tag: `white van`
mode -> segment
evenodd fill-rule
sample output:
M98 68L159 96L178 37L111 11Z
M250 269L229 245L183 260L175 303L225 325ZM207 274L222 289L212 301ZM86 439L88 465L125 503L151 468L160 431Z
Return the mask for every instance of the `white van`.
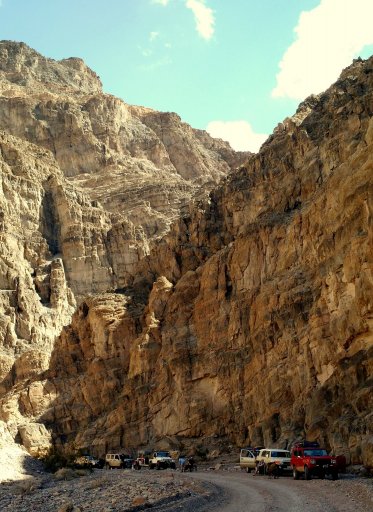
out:
M255 452L253 449L249 448L242 448L240 452L240 465L241 469L245 469L248 473L255 469L256 463L256 457Z

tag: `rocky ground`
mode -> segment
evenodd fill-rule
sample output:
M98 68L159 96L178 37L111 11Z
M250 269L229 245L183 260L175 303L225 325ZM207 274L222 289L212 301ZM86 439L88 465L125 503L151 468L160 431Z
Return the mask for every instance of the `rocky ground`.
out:
M46 473L35 460L28 468L28 477L17 480L3 480L0 486L0 511L5 512L84 512L106 512L137 511L149 508L160 511L179 511L184 512L218 510L225 511L246 509L245 494L251 501L252 511L273 510L272 505L278 510L298 510L298 505L315 504L314 510L334 511L350 511L369 512L373 506L373 480L348 474L344 475L337 481L315 479L310 482L299 481L295 482L290 476L273 481L263 476L254 477L243 472L233 463L221 463L210 465L200 465L197 473L182 473L178 470L151 471L144 469L140 471L126 470L98 470L90 471L63 469L54 475Z
M54 477L45 475L11 483L4 482L0 487L0 509L4 512L26 512L30 511L57 512L85 511L96 512L132 511L157 506L175 504L206 493L203 483L194 481L193 478L186 478L181 473L167 470L159 472L123 470L96 470L92 472L67 470L57 473Z

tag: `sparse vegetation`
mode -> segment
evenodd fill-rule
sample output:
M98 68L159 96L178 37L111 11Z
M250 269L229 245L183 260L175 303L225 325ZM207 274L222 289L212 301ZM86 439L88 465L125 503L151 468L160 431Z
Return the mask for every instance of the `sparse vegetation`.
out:
M13 489L15 494L26 495L31 494L38 489L40 489L43 485L43 484L42 480L34 477L21 481L17 482L14 486Z
M55 473L59 470L63 468L72 468L73 464L74 456L73 454L67 455L60 452L52 448L49 453L44 457L41 458L44 464L46 471L53 473Z
M70 467L65 467L58 470L54 473L54 478L57 480L62 480L69 481L86 475L90 472L87 470L78 469L74 469Z

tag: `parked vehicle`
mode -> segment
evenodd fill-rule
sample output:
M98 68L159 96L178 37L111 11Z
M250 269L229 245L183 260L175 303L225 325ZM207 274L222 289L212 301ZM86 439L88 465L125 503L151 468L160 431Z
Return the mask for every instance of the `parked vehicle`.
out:
M101 459L97 459L90 455L81 455L74 460L74 466L78 467L79 468L95 468L99 469L103 468L105 462Z
M152 458L149 459L149 468L152 469L163 469L167 468L176 469L176 464L175 462L170 455L171 454L167 451L156 451L158 452L154 452Z
M120 468L122 469L127 468L131 468L134 461L135 460L128 455L129 454L111 453L107 453L105 459L105 466L110 469L116 468Z
M337 463L338 473L346 473L347 460L346 459L345 455L341 454L343 455L337 455L336 458Z
M250 447L246 447L248 448L242 448L240 451L240 465L241 469L244 469L249 473L256 468L256 458L255 449Z
M260 451L256 458L256 465L260 462L265 463L261 466L263 466L263 470L264 474L267 474L267 469L268 465L272 463L276 463L279 470L279 474L288 472L290 473L292 469L291 464L291 456L290 451L286 450L282 450L277 448L265 448L260 450Z
M305 480L310 480L313 476L317 476L324 479L326 475L331 475L332 479L334 480L338 479L338 466L337 457L330 456L325 449L321 448L317 442L312 442L304 441L293 445L291 457L291 464L293 472L293 478L297 480L303 474Z
M136 460L141 468L142 467L146 466L147 468L149 465L149 461L152 456L152 452L147 450L143 451L144 450L140 450L138 453L138 456Z

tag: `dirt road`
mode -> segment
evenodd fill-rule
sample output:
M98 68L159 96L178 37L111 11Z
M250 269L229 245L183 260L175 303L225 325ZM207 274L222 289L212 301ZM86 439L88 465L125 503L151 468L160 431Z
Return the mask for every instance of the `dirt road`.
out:
M202 512L208 511L221 512L303 512L307 510L311 512L373 512L373 481L364 481L350 477L345 477L337 481L316 479L309 481L300 480L295 482L291 477L282 477L276 480L263 476L255 476L242 472L195 472L190 478L205 482L210 489L210 498L198 503L174 505L173 510L183 512L195 511Z

